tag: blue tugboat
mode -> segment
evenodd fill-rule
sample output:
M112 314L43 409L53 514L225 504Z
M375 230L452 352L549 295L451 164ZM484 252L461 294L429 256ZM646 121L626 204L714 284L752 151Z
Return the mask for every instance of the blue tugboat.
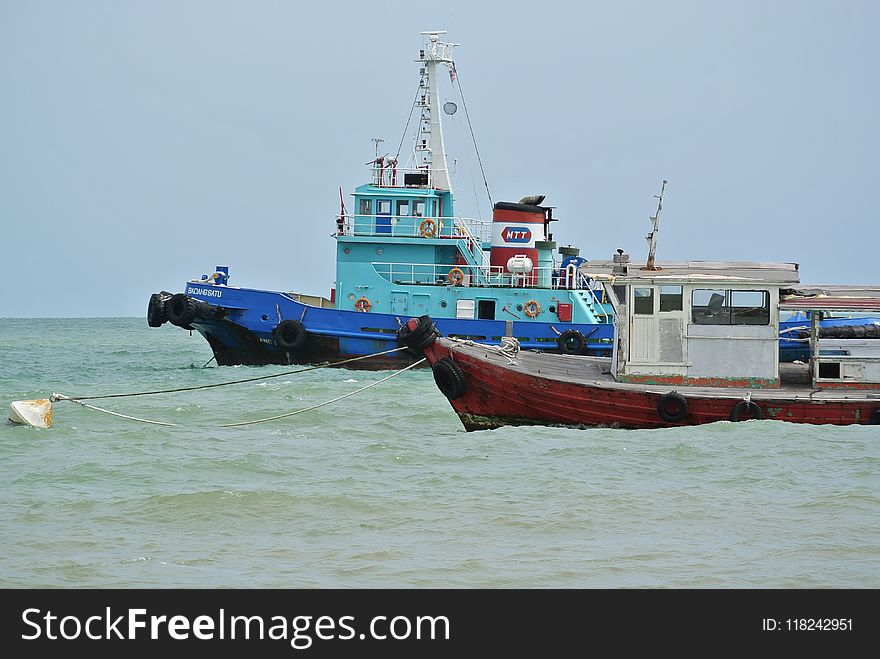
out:
M543 195L525 197L516 202L495 202L492 221L456 217L442 132L439 75L445 68L454 84L457 76L452 52L455 45L441 40L442 32L426 32L426 44L419 54L420 84L414 107L420 114L411 166L398 167L398 158L377 155L370 165L370 180L354 190L354 214L342 210L336 221L336 283L328 298L290 292L230 287L228 267L218 266L212 276L186 282L183 293L154 293L149 300L147 324L157 328L166 322L199 332L209 343L219 365L334 362L397 348L398 331L409 318L430 315L443 335L497 344L505 337L515 337L522 348L560 351L569 354L610 355L612 334L611 308L578 268L584 261L576 247L556 245L551 230L553 207L543 205ZM400 366L416 359L408 350L347 364L356 368L380 369ZM442 110L454 113L456 105L447 101Z

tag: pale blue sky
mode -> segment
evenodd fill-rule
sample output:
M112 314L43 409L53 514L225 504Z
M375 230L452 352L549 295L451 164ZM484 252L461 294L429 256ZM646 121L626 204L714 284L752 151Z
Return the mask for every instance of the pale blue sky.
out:
M182 290L185 280L229 264L234 285L327 295L335 277L333 233L339 185L348 193L365 179L375 137L385 138L384 150L396 151L415 91L421 30L446 28L457 49L459 75L494 201L544 193L560 221L554 226L557 241L579 245L587 258L607 258L620 246L641 260L661 178L669 179L657 258L793 261L801 264L802 282L880 284L877 274L880 88L878 84L880 4L871 1L617 2L444 2L436 4L391 1L314 3L254 1L0 1L0 316L143 316L150 292ZM473 155L460 152L455 184L458 213L490 216L481 181L466 178ZM447 128L450 150L466 129L461 111Z

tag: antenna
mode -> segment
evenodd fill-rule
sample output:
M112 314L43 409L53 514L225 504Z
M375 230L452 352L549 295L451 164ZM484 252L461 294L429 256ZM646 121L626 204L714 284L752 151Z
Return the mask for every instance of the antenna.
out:
M662 208L663 197L668 180L663 179L660 194L655 196L658 200L658 206L655 215L649 218L652 223L652 231L646 236L649 246L648 255L646 265L642 270L655 271L662 269L655 266L655 257L657 237L659 230L659 225Z
M378 159L379 155L379 145L386 140L379 138L372 138L371 141L373 141L375 145L376 158Z

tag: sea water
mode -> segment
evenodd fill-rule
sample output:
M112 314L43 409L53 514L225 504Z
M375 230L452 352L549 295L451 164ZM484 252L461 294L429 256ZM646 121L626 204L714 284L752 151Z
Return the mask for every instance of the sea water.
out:
M2 482L0 586L16 588L186 587L597 588L877 588L880 582L880 428L809 426L763 421L646 431L525 427L466 433L427 370L410 371L366 391L317 410L253 426L219 429L218 425L282 414L333 399L389 374L328 368L294 375L289 367L216 367L205 340L173 326L150 329L142 318L114 319L0 319L0 404L58 393L81 396L194 386L278 373L278 378L199 391L93 401L121 414L179 424L173 427L150 425L86 409L69 402L56 402L53 428L40 430L0 421L0 478Z

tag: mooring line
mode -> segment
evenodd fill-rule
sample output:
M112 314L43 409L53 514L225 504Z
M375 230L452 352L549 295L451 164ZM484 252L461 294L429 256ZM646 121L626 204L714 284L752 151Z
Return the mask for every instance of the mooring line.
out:
M391 379L424 363L426 359L424 358L383 378L358 389L335 398L309 407L278 415L254 420L211 426L187 426L183 424L153 420L124 414L86 403L79 399L59 394L53 394L53 399L57 401L70 401L88 409L139 422L156 425L178 427L228 428L253 425L296 415L326 406L367 390Z
M50 400L72 400L77 401L116 398L142 396L200 390L275 378L293 375L319 369L339 366L373 357L394 353L406 349L406 345L397 348L368 355L364 355L336 362L329 362L296 370L226 382L151 391L87 396L69 396L58 394L53 394Z
M427 360L424 358L416 362L379 380L354 391L348 393L333 399L310 407L283 414L250 421L219 425L218 427L225 428L236 427L261 423L292 416L319 408L330 404L369 389L419 365Z
M59 396L58 400L67 400L82 406L83 407L108 414L127 419L155 425L170 426L180 426L181 424L153 420L127 415L109 410L83 402L79 400L60 395Z

